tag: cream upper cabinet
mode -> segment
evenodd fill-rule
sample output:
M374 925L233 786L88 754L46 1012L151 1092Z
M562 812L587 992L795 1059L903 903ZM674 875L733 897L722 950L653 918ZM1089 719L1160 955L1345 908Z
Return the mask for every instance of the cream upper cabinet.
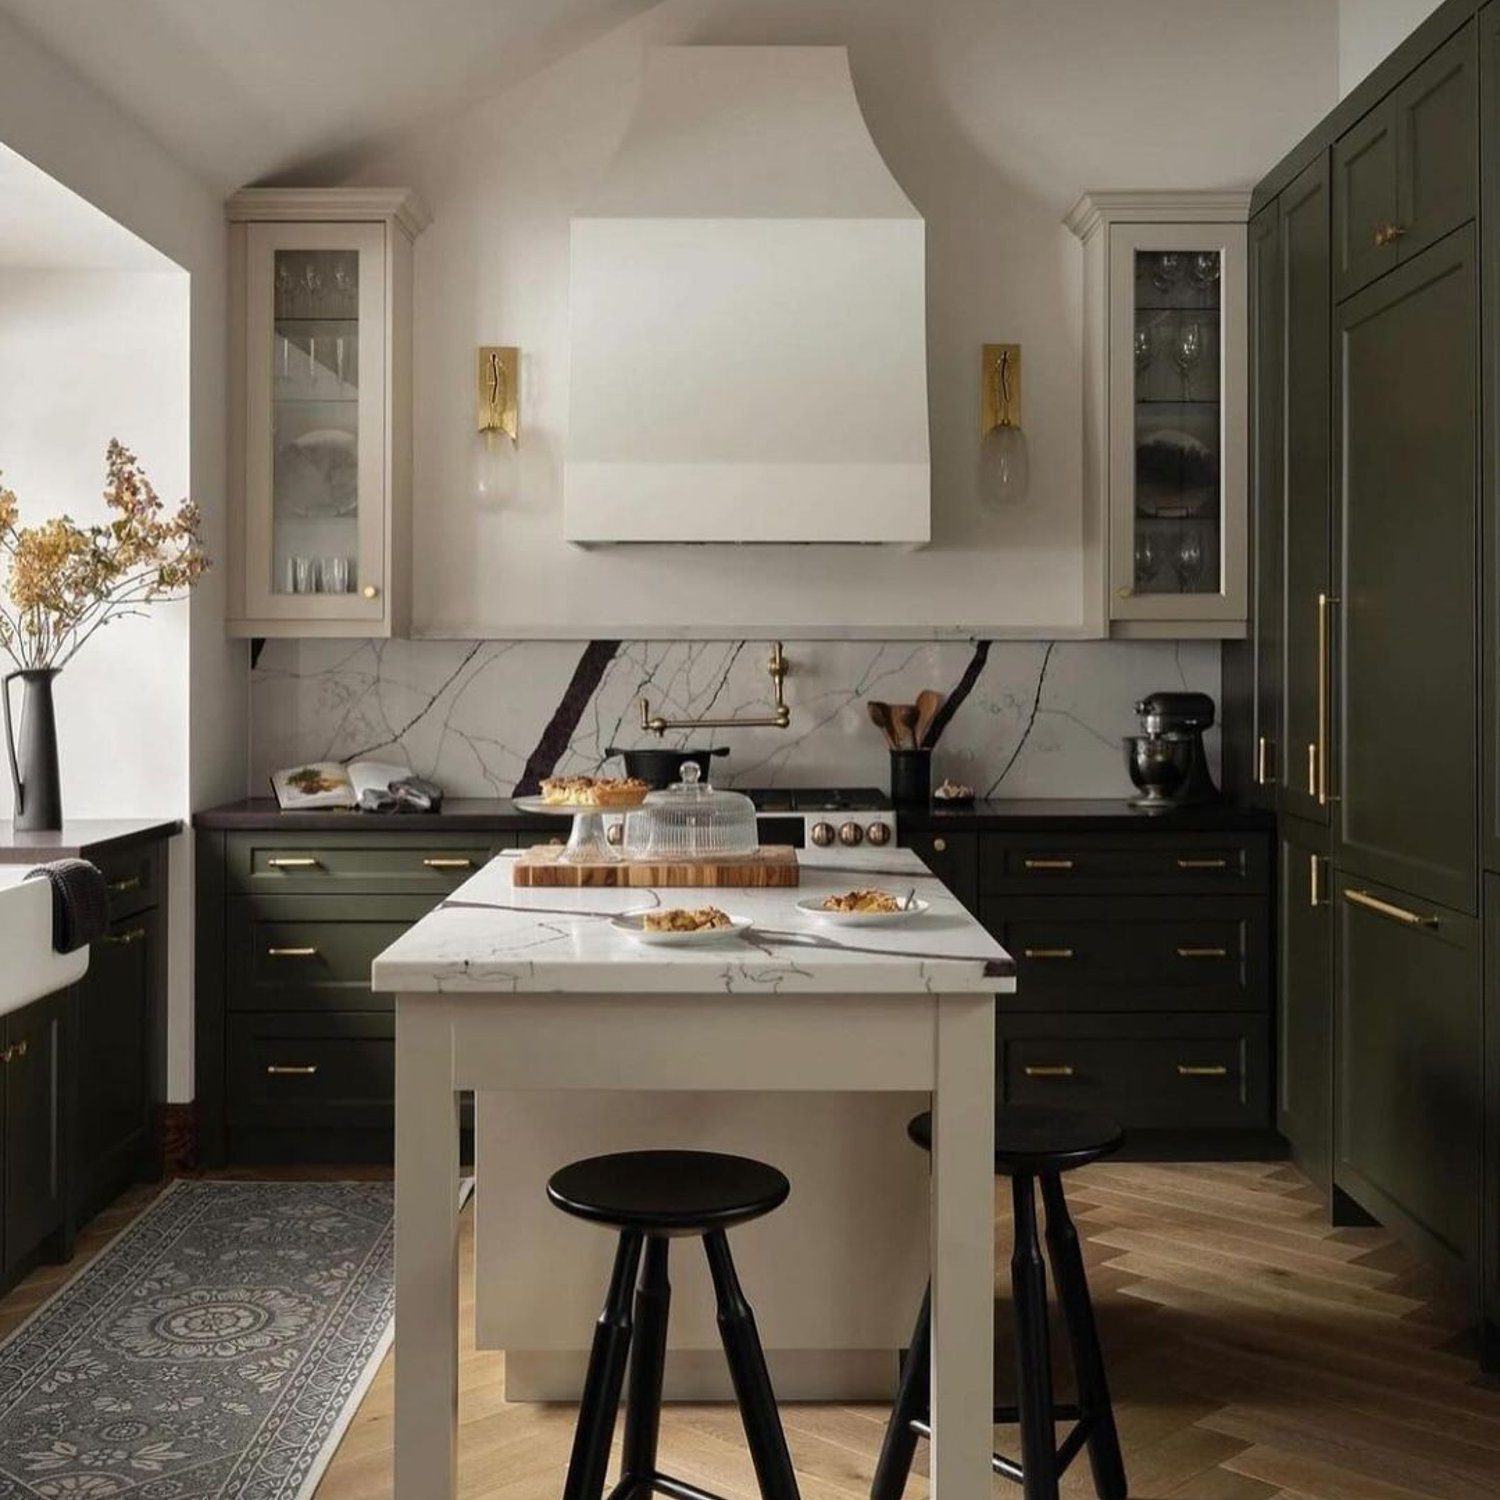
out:
M400 189L249 189L230 198L230 491L228 631L233 635L387 637L404 633L408 625L410 537L412 245L428 218L413 194Z
M1249 194L1168 193L1101 193L1084 196L1066 221L1085 247L1085 529L1089 607L1101 635L1228 638L1245 635L1247 616L1247 308L1246 223Z

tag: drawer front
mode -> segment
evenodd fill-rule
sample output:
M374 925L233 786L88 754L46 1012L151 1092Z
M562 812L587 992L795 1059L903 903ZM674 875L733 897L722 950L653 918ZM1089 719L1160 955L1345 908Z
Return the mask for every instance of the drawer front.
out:
M1129 1129L1269 1128L1271 1101L1266 1018L1240 1015L1206 1016L1166 1014L1119 1017L1040 1017L1001 1014L997 1045L998 1094L1006 1102L1064 1105L1103 1111Z
M902 844L917 853L933 872L968 909L977 913L978 901L978 876L979 836L973 832L923 832L901 837Z
M114 922L122 918L160 905L165 872L165 844L153 843L90 857L103 874L107 886L110 922Z
M1267 903L1257 898L1184 897L1170 900L1148 897L1083 898L986 897L981 908L985 925L1017 962L1017 993L1006 1002L1008 1010L1081 1012L1189 1010L1248 1011L1269 1005Z
M1141 831L1118 835L994 835L983 837L979 855L981 895L1041 893L1066 894L1258 894L1268 890L1269 836L1254 833L1162 835Z
M371 962L435 905L437 897L347 896L263 897L230 900L226 936L226 991L230 1010L285 1011L389 1010L391 997L371 994Z
M228 1109L230 1125L284 1127L390 1127L394 1117L394 1019L389 1015L274 1016L249 1014L230 1017L228 1032Z
M389 833L322 834L303 841L286 832L231 834L226 841L227 880L231 892L311 893L341 890L379 892L448 892L484 865L496 850L511 845L511 836L404 833L395 828Z

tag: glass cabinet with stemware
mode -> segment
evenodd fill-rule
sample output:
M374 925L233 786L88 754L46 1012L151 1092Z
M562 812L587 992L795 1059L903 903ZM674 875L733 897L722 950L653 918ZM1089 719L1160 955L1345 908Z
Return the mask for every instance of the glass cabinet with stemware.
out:
M407 626L410 542L412 245L429 219L414 193L392 189L246 189L230 198L230 470L228 630L235 635L384 637L402 634Z
M1249 194L1185 193L1096 193L1083 197L1067 221L1085 245L1086 479L1089 489L1090 604L1101 633L1119 636L1231 637L1245 634L1247 614L1247 409L1246 224Z

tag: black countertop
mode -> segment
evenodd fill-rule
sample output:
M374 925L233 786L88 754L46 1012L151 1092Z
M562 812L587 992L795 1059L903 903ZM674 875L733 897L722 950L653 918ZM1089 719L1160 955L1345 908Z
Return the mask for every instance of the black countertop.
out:
M0 822L0 863L42 862L71 857L86 857L92 853L116 852L130 846L168 838L180 832L183 826L181 820L168 818L144 819L79 819L67 821L61 831L17 832L10 821Z
M281 811L274 797L251 797L198 812L193 816L194 827L212 830L265 831L279 829L309 833L373 831L404 828L414 832L498 832L566 825L550 815L520 812L509 799L469 798L447 798L438 813L374 814L339 808L304 811Z

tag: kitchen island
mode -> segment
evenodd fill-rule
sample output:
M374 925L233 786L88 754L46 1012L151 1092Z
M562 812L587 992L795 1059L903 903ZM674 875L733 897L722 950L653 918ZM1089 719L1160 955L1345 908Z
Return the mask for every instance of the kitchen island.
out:
M1010 957L908 851L808 852L800 890L669 891L517 889L504 856L485 867L374 961L373 987L397 996L397 1255L396 1500L452 1497L456 1480L459 1091L476 1090L482 1122L487 1101L626 1089L637 1094L931 1095L937 1133L930 1178L933 1324L934 1483L947 1500L977 1500L990 1491L993 1234L994 997L1015 989ZM750 938L701 948L641 947L610 927L609 916L640 905L702 905L709 899L756 924ZM902 892L913 886L931 910L894 928L829 928L797 911L796 899L877 883ZM478 1157L478 1291L487 1290L485 1242L519 1203L504 1202L501 1143L480 1126ZM792 1291L808 1272L792 1246L785 1246L775 1278ZM792 1176L794 1197L812 1192L784 1153L765 1153ZM516 1274L512 1290L542 1296L547 1282ZM893 1162L911 1148L894 1139L886 1147ZM775 1283L759 1293L762 1303L779 1295ZM588 1322L568 1335L584 1341Z

